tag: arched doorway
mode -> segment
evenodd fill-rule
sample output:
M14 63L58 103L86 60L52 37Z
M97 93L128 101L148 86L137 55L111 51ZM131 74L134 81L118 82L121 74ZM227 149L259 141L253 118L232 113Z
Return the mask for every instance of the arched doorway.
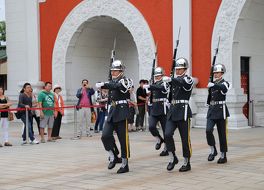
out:
M117 25L125 31L116 37L122 39L122 35L126 35L130 40L129 44L133 50L133 44L129 36L129 32L133 38L134 43L134 50L137 49L138 59L138 74L133 75L136 79L148 76L151 71L151 65L155 50L154 40L152 34L148 25L141 13L130 3L128 1L118 0L107 1L101 0L92 0L88 1L83 1L74 8L66 18L60 29L55 42L52 61L52 79L53 83L59 83L65 89L71 90L73 87L67 87L66 84L68 84L67 79L66 65L72 63L77 60L71 60L77 57L69 55L77 55L73 53L78 53L74 48L81 47L81 41L77 47L75 42L78 42L78 37L86 36L82 32L89 29L89 25L96 25L96 20L100 22L105 19L107 24L112 22L112 26ZM105 57L110 56L110 52L115 35L111 34L109 37L108 47L103 54ZM121 53L120 58L125 57L126 60L134 62L135 58L135 50L134 55L127 52L122 55ZM70 91L65 94L67 99L73 95ZM94 67L95 71L99 64L93 64L89 67ZM108 31L103 31L105 32L104 36L106 37ZM133 64L128 63L128 68ZM110 60L105 58L108 64ZM103 80L105 78L105 74L102 77ZM132 60L129 56L133 56ZM75 85L75 81L72 85Z
M221 36L221 44L218 58L218 62L224 63L226 66L228 71L225 78L232 83L232 89L229 98L234 105L234 111L233 115L236 115L237 119L244 120L241 114L245 103L250 100L254 100L254 110L249 111L248 116L255 120L254 121L253 125L259 125L264 126L264 87L261 76L264 71L263 63L264 53L263 46L264 32L264 2L261 0L224 0L222 2L216 18L212 40L212 54L216 45L218 37ZM245 80L245 62L248 62L249 70L248 87L248 91L244 89L245 83L244 78ZM244 125L244 122L237 124ZM250 94L246 94L250 91Z
M71 100L75 98L76 90L80 85L82 79L88 79L92 86L99 81L107 81L108 77L110 62L111 51L114 45L114 39L116 42L115 53L115 58L123 61L126 68L125 75L130 78L133 79L134 83L138 83L139 79L139 62L137 48L132 36L126 27L119 21L110 17L104 16L97 16L99 17L94 17L88 20L79 27L72 38L66 54L66 87L68 100Z
M244 92L247 96L248 103L244 107L244 114L248 117L250 125L259 126L264 126L264 97L263 99L264 91L263 77L264 69L263 63L264 57L264 1L260 0L247 0L244 5L239 17L234 35L234 41L236 41L236 44L233 48L237 54L233 54L233 64L236 69L236 75L240 76L241 87L244 89Z

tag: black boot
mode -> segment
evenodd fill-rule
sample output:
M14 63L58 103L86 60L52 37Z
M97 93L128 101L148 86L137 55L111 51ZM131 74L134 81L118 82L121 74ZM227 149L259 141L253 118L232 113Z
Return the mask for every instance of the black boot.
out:
M191 170L190 159L191 158L185 157L184 158L184 163L180 169L179 168L179 172L185 172Z
M222 156L218 159L217 163L219 164L223 164L227 162L227 160L226 153L222 153L225 155L220 155Z
M189 161L185 166L185 164L183 165L182 166L179 170L179 172L185 172L191 170L191 166Z
M172 155L173 157L173 161L169 162L169 164L167 166L167 170L169 171L173 170L175 166L178 162L178 159L174 152L170 154L174 154Z
M212 154L211 152L208 157L208 161L213 161L216 155L218 154L217 151L216 147L214 145L214 153Z
M163 150L160 154L160 156L168 156L169 154L167 150Z
M115 158L114 160L109 162L108 167L108 169L113 169L115 166L117 162L117 160Z
M122 164L120 168L119 168L117 172L118 174L123 173L129 172L128 161L128 159L124 158L122 158Z
M162 144L164 141L162 138L162 137L159 136L160 140L159 144L158 142L157 144L156 142L155 149L158 150L160 149Z
M109 161L110 161L108 165L108 169L113 169L115 166L117 162L118 164L118 158L114 151L115 150L110 150L109 153L110 154L109 157ZM111 162L111 157L114 158Z

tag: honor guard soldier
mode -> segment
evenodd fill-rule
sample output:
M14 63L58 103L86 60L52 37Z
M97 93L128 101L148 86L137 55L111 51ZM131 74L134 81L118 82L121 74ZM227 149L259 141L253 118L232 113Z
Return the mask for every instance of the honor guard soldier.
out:
M153 98L149 101L152 102L152 106L149 118L149 129L152 135L157 139L157 143L156 144L155 149L158 150L161 148L162 143L164 143L164 138L162 138L157 128L157 123L160 122L162 129L163 133L163 137L164 137L166 124L167 105L168 101L169 90L170 86L168 82L161 81L164 75L164 69L160 67L156 67L154 71L154 83L150 85L144 85L143 87L149 90L151 94L151 98ZM165 145L163 150L160 154L160 156L167 156L168 152Z
M223 75L226 71L225 66L221 64L216 64L213 68L214 82L209 82L207 87L209 88L209 108L207 114L206 134L207 142L211 149L211 152L208 157L208 161L213 161L217 154L217 150L215 146L215 139L213 133L214 127L216 123L219 138L221 155L217 163L222 164L227 162L226 153L228 149L227 146L227 117L229 117L229 113L228 109L226 105L226 94L229 88L229 83L223 79Z
M103 143L105 150L108 151L110 160L108 167L108 169L113 169L118 161L118 158L116 154L115 140L113 134L114 129L117 134L121 147L122 164L117 173L124 173L129 172L128 161L129 156L130 158L130 153L128 131L128 121L127 121L129 114L129 107L127 99L129 96L129 91L133 84L132 80L125 77L124 74L124 66L120 60L116 60L112 63L111 70L112 79L108 82L104 82L96 83L96 88L103 87L109 89L109 95L108 97L111 103L108 115L107 120L104 127L101 139Z
M178 159L175 153L175 145L173 137L174 132L178 127L181 138L183 154L184 159L184 163L178 171L183 172L191 170L190 159L192 152L190 137L190 118L192 117L192 113L189 105L189 101L192 91L194 82L192 78L186 74L188 67L188 63L187 59L183 58L177 59L175 64L176 76L171 78L165 77L164 76L163 81L171 81L171 102L170 108L167 114L167 119L165 133L165 141L170 157L170 161L167 167L168 171L172 170L177 163L178 163Z

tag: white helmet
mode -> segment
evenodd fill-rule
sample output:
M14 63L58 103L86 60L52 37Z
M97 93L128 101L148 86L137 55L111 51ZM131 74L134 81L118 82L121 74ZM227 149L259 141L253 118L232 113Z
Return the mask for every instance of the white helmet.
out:
M159 76L163 76L164 74L164 69L161 67L156 67L154 71L154 77Z
M188 60L187 59L182 57L183 58L179 58L176 60L175 69L183 69L181 68L187 69L189 67Z
M213 73L219 72L224 73L226 72L226 69L224 65L222 64L218 64L214 65L213 69Z
M123 71L124 69L124 67L121 61L122 60L117 60L113 61L113 62L110 70L113 71L118 71L116 70L120 71Z

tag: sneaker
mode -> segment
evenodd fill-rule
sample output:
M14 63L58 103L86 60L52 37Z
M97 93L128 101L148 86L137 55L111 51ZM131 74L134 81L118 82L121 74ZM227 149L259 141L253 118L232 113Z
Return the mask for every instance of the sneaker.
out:
M39 144L39 140L38 142L35 138L32 142L31 140L31 144Z
M8 142L6 142L5 141L4 146L12 146L12 144Z
M88 137L92 137L92 134L88 133L87 136Z
M27 144L27 141L25 140L23 140L21 145Z

